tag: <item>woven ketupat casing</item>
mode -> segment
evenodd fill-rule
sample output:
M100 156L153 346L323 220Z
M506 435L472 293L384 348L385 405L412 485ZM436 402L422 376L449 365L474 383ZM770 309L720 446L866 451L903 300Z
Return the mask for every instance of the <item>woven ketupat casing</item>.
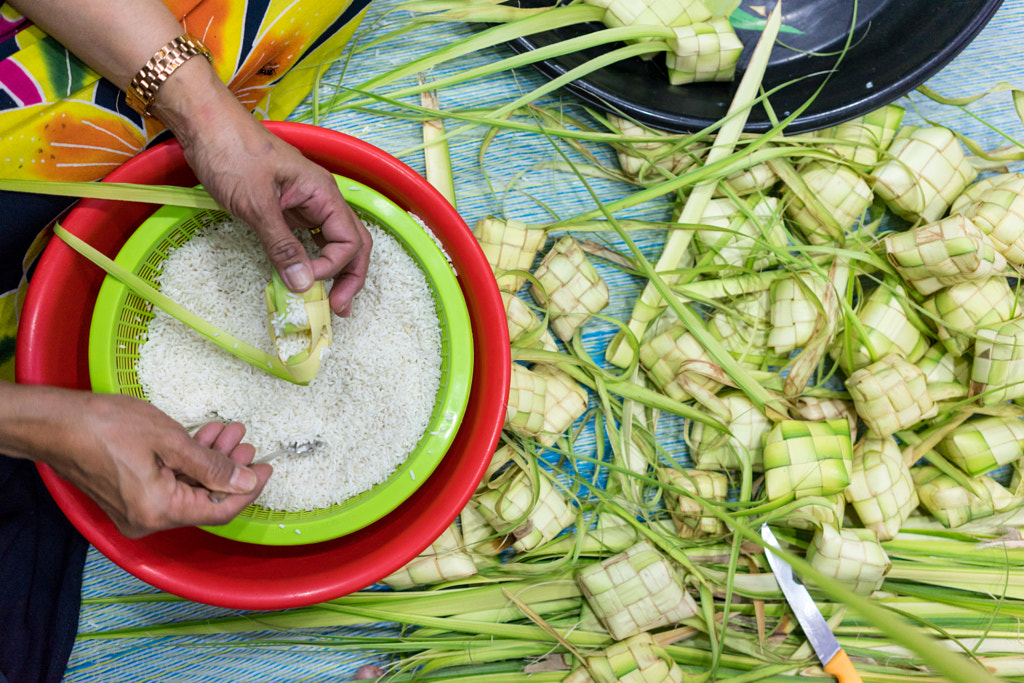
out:
M868 435L855 446L851 475L851 482L845 491L846 500L852 505L864 527L873 530L879 539L885 541L894 538L904 522L918 505L919 501L909 467L904 463L901 451L894 438L890 436L883 437Z
M429 585L445 581L468 577L477 573L477 568L471 556L465 552L462 537L456 525L450 525L437 540L415 558L400 569L383 579L382 582L397 590Z
M824 526L815 534L807 553L807 559L815 569L848 585L851 590L862 595L868 595L880 587L891 567L891 562L872 530L857 528L846 528L838 530L830 526Z
M553 365L543 364L535 364L531 369L535 374L544 378L546 382L546 396L544 412L544 425L538 439L542 445L550 446L572 426L574 422L586 412L589 394L585 388L570 376Z
M663 626L674 624L697 613L697 605L678 579L676 567L659 553L649 541L644 540L622 552L599 563L592 564L579 572L578 581L585 596L599 619L615 640L619 640Z
M809 342L818 326L819 317L824 314L822 301L825 297L826 289L830 285L824 277L819 274L808 271L800 271L776 282L771 287L771 307L770 312L771 330L768 337L768 344L778 353L787 353L803 346Z
M546 380L521 364L513 363L512 368L510 388L506 416L506 426L527 436L536 436L542 433L544 425L544 414L546 399Z
M812 195L817 198L828 217L821 217L813 207L806 204L794 194L790 193L786 210L791 220L797 224L810 243L815 244L829 243L835 239L831 228L824 228L824 221L835 222L834 227L845 233L854 226L871 203L873 196L870 186L857 172L844 165L811 162L800 170L800 175Z
M939 220L947 211L955 199L977 176L977 172L967 159L956 136L947 128L936 126L921 127L903 126L889 148L890 155L875 171L874 191L893 212L911 222L919 220L929 223Z
M669 308L662 315L639 347L639 362L648 373L653 383L673 400L684 401L691 398L693 389L700 387L712 392L717 391L722 385L711 377L720 367Z
M825 496L804 498L807 502L791 508L787 506L788 512L772 521L773 523L807 531L813 531L825 525L837 527L843 523L846 507L846 501L843 493L838 493Z
M704 22L673 28L675 39L668 42L673 49L665 56L671 85L679 85L688 83L731 80L735 73L735 68L743 48L742 42L738 38L727 17L716 17Z
M887 236L884 241L888 259L906 281L922 294L929 295L947 286L971 280L978 280L997 275L1005 270L1007 263L1005 258L996 248L992 241L969 219L961 215L953 215L936 223L920 227L914 230Z
M575 520L575 509L544 475L533 478L526 471L520 470L499 486L477 495L477 509L491 527L500 534L512 534L516 539L514 547L521 552L527 551L555 537Z
M724 530L724 522L706 509L701 502L685 495L666 490L666 506L672 516L679 536L685 538L721 534ZM659 472L660 477L671 486L711 502L720 502L726 500L729 487L728 477L720 471L707 471L694 469L680 470L669 468L661 468Z
M1013 318L1018 309L1016 294L1010 287L1006 277L997 276L981 280L963 282L939 291L923 303L924 310L940 319L937 336L947 350L958 356L968 351L974 342L974 338L970 331L980 327L991 327L1007 322Z
M1010 173L997 176L983 185L980 181L971 187L977 187L975 200L962 207L963 214L988 236L998 250L1011 263L1024 266L1024 173Z
M570 340L576 331L594 314L605 308L609 301L609 289L578 243L570 236L566 235L554 244L534 273L537 282L532 284L530 290L537 303L548 308L551 319L550 326L558 337L564 341Z
M1002 402L1024 396L1024 320L1018 318L995 328L984 327L977 329L969 390L969 396L977 396L978 402L984 405Z
M872 432L883 437L910 427L923 420L934 416L938 409L929 393L926 379L922 371L913 364L894 354L890 354L880 360L853 373L845 383L861 418Z
M696 256L705 266L715 266L716 273L720 276L763 270L774 263L776 259L766 245L783 249L788 245L788 235L783 225L778 200L773 197L756 197L747 202L721 198L711 198L701 217L700 224L708 227L694 230L692 245Z
M852 448L849 423L846 419L834 419L821 422L786 420L778 422L767 435L763 453L766 492L770 500L780 499L792 494L796 497L829 495L841 492L849 483L849 468L852 458Z
M772 422L740 391L722 392L719 397L732 418L725 425L728 432L724 433L693 420L689 428L688 441L691 456L697 469L712 470L742 470L746 464L755 472L763 471L763 448L764 438L772 428Z
M684 683L684 672L662 647L657 644L651 635L645 632L613 644L597 654L586 657L586 667L579 667L563 680L562 683Z
M917 362L928 350L928 340L910 319L903 307L906 295L905 291L900 285L892 288L883 285L875 288L856 312L861 334L852 335L848 343L836 345L830 353L847 375L870 364L873 356L877 358L894 353L911 362Z
M952 462L969 475L975 476L987 473L1004 465L1016 462L1024 455L1024 424L1018 416L979 416L955 427L936 445L935 450Z
M701 0L590 0L589 3L607 9L603 21L610 28L639 25L677 27L708 20L712 15Z
M983 519L1016 503L1016 497L990 476L979 476L974 479L975 486L969 489L933 465L917 465L911 471L921 504L933 517L948 528L956 528L974 520Z
M546 238L545 230L529 230L524 223L513 220L505 220L490 217L478 220L473 230L475 236L485 256L495 273L500 290L516 292L524 285L526 277L522 275L501 275L506 271L529 271L539 250L543 245Z

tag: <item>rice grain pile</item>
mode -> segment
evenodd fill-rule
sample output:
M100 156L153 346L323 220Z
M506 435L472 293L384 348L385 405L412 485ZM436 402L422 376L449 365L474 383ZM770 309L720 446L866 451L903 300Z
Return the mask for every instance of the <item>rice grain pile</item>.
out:
M354 300L350 318L333 317L333 340L316 377L306 388L274 377L223 351L159 309L150 324L147 341L141 346L137 368L140 382L152 404L189 428L215 419L240 421L247 426L246 440L257 448L257 460L271 462L276 470L255 504L272 510L293 511L330 507L381 483L406 459L428 427L440 382L441 348L439 323L431 290L422 271L397 240L376 225L367 225L375 243L366 284ZM264 291L272 270L253 231L241 221L230 219L211 226L174 251L165 262L159 280L162 292L218 327L272 354L276 353L268 333ZM300 451L296 454L268 457L281 451Z

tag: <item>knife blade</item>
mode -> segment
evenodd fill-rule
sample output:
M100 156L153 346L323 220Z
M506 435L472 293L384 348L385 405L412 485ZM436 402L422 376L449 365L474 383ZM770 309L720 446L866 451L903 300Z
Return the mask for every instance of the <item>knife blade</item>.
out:
M861 679L804 585L797 582L789 564L770 550L766 550L767 559L777 581L806 637L827 672L833 675L841 683L861 683ZM781 550L780 544L767 524L761 526L761 538L772 548Z

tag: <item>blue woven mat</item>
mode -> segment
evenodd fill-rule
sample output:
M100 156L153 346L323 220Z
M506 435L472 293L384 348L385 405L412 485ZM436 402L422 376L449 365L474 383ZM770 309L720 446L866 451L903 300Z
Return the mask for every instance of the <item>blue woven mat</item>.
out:
M374 657L359 653L303 647L256 649L239 644L261 634L229 636L163 637L108 641L80 637L72 655L66 680L81 683L121 681L238 681L285 682L343 680ZM491 145L483 159L479 158L482 130L467 130L451 142L459 209L468 224L491 213L532 223L547 223L554 217L569 217L594 207L588 192L574 177L544 167L561 159L542 136L503 132ZM218 617L237 613L186 601L125 603L119 596L155 594L155 590L119 568L92 549L86 567L80 632ZM1007 0L977 40L927 85L947 96L973 96L1004 80L1024 88L1024 0ZM937 106L916 94L900 102L908 108L907 122L929 120L955 128L988 149L1013 144L984 123L1020 140L1022 129L1007 92L988 97L964 110ZM470 32L466 26L438 26L393 44L371 48L329 71L319 96L329 99L337 82L351 86ZM422 173L421 130L413 123L370 113L345 112L326 116L320 124L360 137L390 152ZM544 81L529 68L511 74L505 73L441 92L441 108L491 107L511 101ZM619 272L601 269L614 294L607 314L626 320L639 285ZM393 0L374 0L362 28L369 29L404 22L407 17L387 14L398 3ZM669 451L685 458L679 423L665 419L659 426L659 437ZM630 218L667 219L669 206L662 201L630 211ZM489 63L512 54L502 46L459 62L459 67ZM584 340L594 354L599 356L611 330L596 324ZM586 116L571 96L548 98L544 104ZM614 183L595 181L593 186L603 198L622 196L625 188ZM654 258L658 252L659 235L642 236L641 244ZM337 633L379 633L380 629L339 629ZM604 164L616 164L610 150L602 150ZM308 120L308 105L293 118ZM436 80L448 73L447 67L430 75ZM587 448L586 438L578 446Z

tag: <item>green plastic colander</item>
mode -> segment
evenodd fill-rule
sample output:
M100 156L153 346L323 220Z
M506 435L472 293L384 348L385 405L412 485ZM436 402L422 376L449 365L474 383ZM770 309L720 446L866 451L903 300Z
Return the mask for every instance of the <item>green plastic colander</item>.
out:
M300 545L325 541L356 531L387 515L407 499L440 463L456 435L465 411L473 375L473 352L472 333L467 306L452 266L435 241L412 216L372 188L347 178L337 177L338 186L349 205L367 222L378 224L399 242L422 269L433 292L441 333L441 381L429 425L414 450L389 479L354 497L327 508L295 512L277 511L251 505L230 523L216 527L203 527L209 532L232 540L265 545ZM108 274L99 291L92 319L88 344L90 380L94 391L129 395L146 399L136 368L140 346L153 316L152 305L113 276ZM114 261L154 286L167 255L205 228L228 217L224 211L160 207L127 241ZM252 304L263 307L262 300Z

